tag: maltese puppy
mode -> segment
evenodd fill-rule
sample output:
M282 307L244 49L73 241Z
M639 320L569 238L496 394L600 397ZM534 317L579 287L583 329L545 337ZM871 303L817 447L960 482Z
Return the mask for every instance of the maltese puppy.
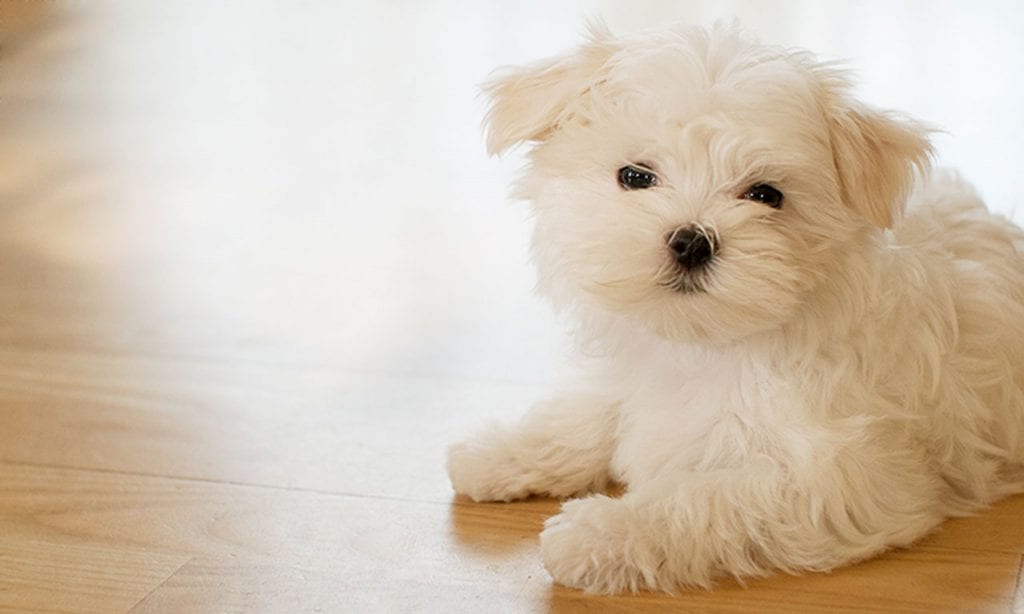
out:
M491 99L486 144L493 155L525 141L534 144L516 194L531 203L536 218L533 245L541 292L575 322L581 367L562 392L535 406L516 426L494 426L449 449L447 468L455 491L478 501L508 501L533 495L575 497L547 522L539 540L544 565L558 583L600 593L709 587L716 577L827 570L913 543L950 516L964 515L1024 488L1024 232L988 211L971 187L950 173L931 173L928 128L904 116L868 107L852 99L848 73L805 52L760 45L731 28L676 29L618 38L595 26L587 42L567 55L506 71L484 86ZM626 486L619 498L596 494L613 481Z

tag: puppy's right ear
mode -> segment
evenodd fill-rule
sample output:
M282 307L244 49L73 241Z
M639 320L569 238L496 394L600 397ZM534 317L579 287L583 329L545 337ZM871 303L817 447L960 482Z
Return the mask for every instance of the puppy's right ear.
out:
M519 142L544 140L572 115L577 102L601 79L602 68L615 50L614 38L607 29L599 25L590 25L590 40L573 53L521 67L504 69L481 87L492 101L485 120L487 127L487 150L492 155L500 154Z
M932 147L927 136L932 129L907 117L871 108L856 102L851 95L851 81L847 72L832 63L816 63L804 57L805 65L820 82L820 103L828 121L829 138L843 202L849 207L880 228L890 228L903 212L907 195L911 192L916 176L927 174L931 166Z

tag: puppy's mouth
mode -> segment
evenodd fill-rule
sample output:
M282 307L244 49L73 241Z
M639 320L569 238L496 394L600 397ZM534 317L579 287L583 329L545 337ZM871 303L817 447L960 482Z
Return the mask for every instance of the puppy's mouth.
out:
M682 271L676 270L673 275L667 278L663 278L659 281L659 285L671 291L683 294L702 294L707 292L706 284L708 275L706 271L695 272L691 271Z

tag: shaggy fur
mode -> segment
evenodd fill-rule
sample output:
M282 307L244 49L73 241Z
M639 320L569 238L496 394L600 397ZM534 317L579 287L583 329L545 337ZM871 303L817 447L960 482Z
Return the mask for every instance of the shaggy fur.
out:
M847 73L804 52L759 45L731 28L675 29L619 39L596 27L589 41L568 55L503 73L485 87L492 98L487 147L495 154L523 141L535 143L517 191L537 214L533 247L541 292L575 321L584 373L562 393L532 409L516 426L491 428L449 449L448 469L454 489L478 501L507 501L537 494L571 498L540 534L543 563L558 583L600 593L708 587L716 577L832 569L918 540L949 516L966 514L1024 488L1024 234L1010 222L989 213L971 188L951 173L930 173L927 128L903 116L869 108L851 99ZM714 235L717 250L705 271L680 271L666 246L666 235L693 224ZM652 189L625 190L618 185L616 170L642 163L659 177ZM779 210L742 197L751 185L769 183L785 194ZM628 488L620 499L594 494L614 479Z

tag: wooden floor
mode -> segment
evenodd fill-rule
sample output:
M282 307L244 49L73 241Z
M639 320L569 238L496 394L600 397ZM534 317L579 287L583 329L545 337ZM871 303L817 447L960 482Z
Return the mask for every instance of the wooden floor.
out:
M529 226L521 209L499 204L516 161L483 158L472 86L514 43L499 9L455 38L438 35L459 9L410 14L387 3L293 14L273 4L182 4L153 2L91 8L89 4L2 3L0 16L0 610L23 612L188 612L873 611L1024 612L1024 497L1012 498L973 518L953 520L918 546L827 575L784 576L673 596L646 594L601 599L553 585L539 561L537 533L559 505L550 499L491 506L453 497L443 469L444 447L487 417L513 417L548 389L561 344L556 321L530 296L531 274L524 256ZM397 32L411 40L416 54L373 42ZM996 161L1013 160L1024 134L1012 131Z

